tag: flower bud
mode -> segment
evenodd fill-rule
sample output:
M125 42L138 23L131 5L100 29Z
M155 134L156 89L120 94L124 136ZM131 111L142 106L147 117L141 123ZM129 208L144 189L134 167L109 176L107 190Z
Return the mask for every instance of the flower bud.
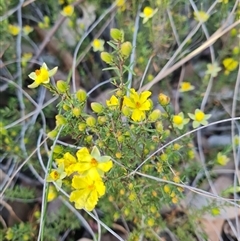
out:
M92 104L91 102L91 107L94 112L98 114L102 113L104 109L103 105L99 104L101 103L94 102Z
M66 92L68 89L68 85L65 81L61 80L59 80L58 82L57 80L56 86L59 93L66 93Z
M176 143L173 145L173 149L177 151L183 147L177 143Z
M160 105L164 106L168 105L170 101L170 97L169 97L162 93L161 92L158 96L158 98Z
M159 137L154 135L154 136L151 137L152 141L156 143L159 142Z
M96 123L96 119L94 117L90 116L86 119L86 122L87 126L92 127L94 127Z
M101 58L104 62L108 64L112 64L113 62L113 56L110 54L106 52L102 52L100 56L101 56Z
M118 89L116 92L116 96L118 97L122 97L125 93L125 91L121 89Z
M54 154L55 153L59 154L63 152L63 147L59 145L58 145L53 146L55 147L51 146L51 151L52 149Z
M84 123L80 123L78 126L79 131L83 132L83 130L84 132L86 128L86 124Z
M131 112L130 108L126 107L128 106L123 106L122 110L122 114L123 112L124 116L129 117L131 114Z
M131 42L127 41L128 42L124 42L121 46L120 48L120 52L123 57L128 58L132 50L132 46Z
M85 141L88 143L91 143L93 138L93 136L91 135L89 135L85 137Z
M170 193L171 189L169 185L167 183L166 186L165 184L163 188L165 193Z
M122 156L121 152L118 152L115 154L116 158L120 159Z
M58 132L58 131L54 129L55 130L50 131L47 135L48 137L53 139L57 136Z
M162 133L163 131L163 126L162 122L159 121L155 123L155 127L158 133Z
M158 119L159 119L161 115L161 111L158 109L157 109L153 111L152 112L149 116L149 120L153 122L154 122Z
M70 106L66 105L68 104L63 104L63 107L62 108L66 111L70 110L71 109Z
M121 30L114 28L113 27L110 31L110 36L111 36L113 40L118 41L123 41L124 34L123 33Z
M61 115L57 115L55 116L56 122L56 126L59 126L63 125L67 123L66 119L62 116Z
M117 139L119 143L123 143L125 139L123 135L121 135L117 137Z
M106 123L107 119L105 116L99 116L98 119L97 119L99 124L102 125L105 123Z
M87 96L87 95L86 91L85 91L81 89L77 91L76 94L77 99L81 102L84 102L86 100Z
M76 107L75 106L72 110L72 114L76 117L79 117L81 114L81 109Z
M163 153L160 155L160 159L163 161L167 161L168 157L169 156L165 153Z
M104 142L100 140L98 140L97 143L98 147L100 148L104 147Z

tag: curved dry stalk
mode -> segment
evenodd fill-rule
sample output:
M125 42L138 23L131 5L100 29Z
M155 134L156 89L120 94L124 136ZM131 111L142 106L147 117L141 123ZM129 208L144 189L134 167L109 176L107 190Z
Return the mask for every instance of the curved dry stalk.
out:
M11 206L2 199L0 199L0 204L7 209L9 213L16 221L21 222L23 221L18 217L14 211Z
M213 44L222 36L228 32L233 28L240 24L240 19L232 24L227 28L223 30L219 29L206 41L200 46L185 57L169 68L166 71L162 72L162 71L149 83L143 86L140 90L141 91L149 90L152 86L176 70L194 57Z

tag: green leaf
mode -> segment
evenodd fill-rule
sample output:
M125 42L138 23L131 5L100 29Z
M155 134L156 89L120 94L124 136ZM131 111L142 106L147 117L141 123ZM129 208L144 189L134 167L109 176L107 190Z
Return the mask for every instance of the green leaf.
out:
M117 46L110 41L106 42L114 49L117 50L118 49Z
M110 67L102 69L103 71L108 70L118 70L118 68L116 67Z
M127 66L123 65L123 68L127 71L133 74L133 75L137 75L133 72L133 70L129 68L132 66Z

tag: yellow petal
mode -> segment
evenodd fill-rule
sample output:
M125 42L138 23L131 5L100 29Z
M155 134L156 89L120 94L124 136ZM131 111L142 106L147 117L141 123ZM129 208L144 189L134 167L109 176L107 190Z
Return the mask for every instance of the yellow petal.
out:
M49 77L51 77L56 74L56 73L58 69L58 67L56 67L48 71L49 75Z
M140 121L144 119L145 117L145 113L144 112L137 109L135 109L132 114L131 118L135 121Z
M28 88L37 88L40 84L36 82L34 82L30 85L28 85Z
M32 72L27 76L33 80L37 79L35 78L37 77L35 72Z
M99 163L98 166L99 169L105 172L107 172L111 169L113 165L112 161L108 161L108 162Z
M145 91L141 93L140 96L140 103L146 102L145 101L149 98L147 97L151 96L151 92L149 91Z

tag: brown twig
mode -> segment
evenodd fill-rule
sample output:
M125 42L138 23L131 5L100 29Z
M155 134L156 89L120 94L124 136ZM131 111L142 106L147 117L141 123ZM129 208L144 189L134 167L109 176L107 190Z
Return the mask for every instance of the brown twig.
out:
M19 222L23 222L22 221L16 214L10 205L4 201L5 200L0 199L0 204L6 208L11 216L13 218L17 221Z
M189 54L184 58L179 61L171 67L169 68L164 72L163 73L161 72L149 83L142 87L140 90L141 91L149 90L152 86L176 70L194 57L213 44L222 36L235 27L239 24L240 24L240 20L239 20L235 22L227 28L221 31L221 29L217 30L208 40L195 50Z
M53 36L60 26L66 19L66 17L62 15L60 15L58 19L55 23L54 25L46 35L37 52L33 58L31 62L35 62L37 60L44 49L50 41ZM86 0L78 0L71 5L74 6L75 6L85 1ZM33 63L30 63L29 68L31 68L33 67Z

